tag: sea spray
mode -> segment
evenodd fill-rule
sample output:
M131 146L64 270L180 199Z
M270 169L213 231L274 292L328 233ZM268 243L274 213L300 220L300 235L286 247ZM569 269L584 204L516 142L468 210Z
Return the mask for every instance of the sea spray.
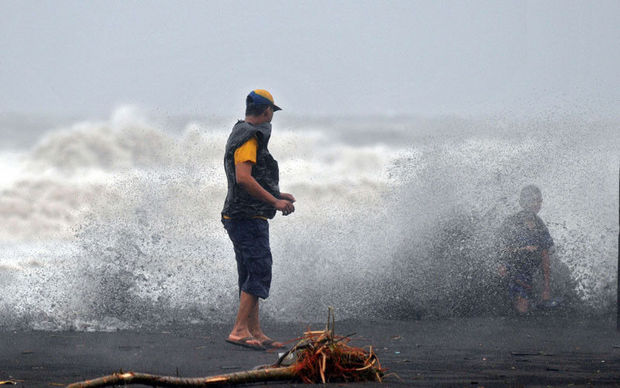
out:
M617 123L439 119L297 120L288 118L275 123L271 151L280 163L282 189L297 196L296 212L288 217L277 216L270 224L275 271L271 296L261 307L269 319L306 322L321 314L327 304L337 307L340 318L414 318L505 313L506 294L497 271L496 231L505 217L518 210L517 196L521 186L532 183L542 187L544 202L541 214L557 245L552 257L554 295L563 296L577 313L606 313L613 305L618 203L617 182ZM181 132L154 125L125 109L107 121L78 123L67 128L47 132L32 149L21 156L21 163L0 194L0 209L6 222L1 229L0 306L3 327L27 327L45 329L103 330L206 321L227 323L234 316L238 289L232 247L219 219L226 186L222 167L223 145L234 120L227 124L191 120Z

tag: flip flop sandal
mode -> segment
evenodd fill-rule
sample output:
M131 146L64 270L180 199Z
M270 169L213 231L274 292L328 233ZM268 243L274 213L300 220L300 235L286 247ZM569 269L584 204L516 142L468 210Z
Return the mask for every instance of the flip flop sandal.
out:
M274 344L279 342L271 339L261 342L261 345L266 349L277 349L284 348L284 345L282 344L278 346L274 345Z
M225 339L226 342L243 347L256 350L265 350L265 348L262 344L258 343L249 343L249 341L256 340L254 337L250 336L236 340L230 339L229 338Z

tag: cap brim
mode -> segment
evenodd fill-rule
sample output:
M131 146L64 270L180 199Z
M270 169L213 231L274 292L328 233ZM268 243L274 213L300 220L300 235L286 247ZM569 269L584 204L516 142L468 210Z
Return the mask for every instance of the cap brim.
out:
M274 112L277 111L282 110L281 108L274 104L270 105L272 106Z

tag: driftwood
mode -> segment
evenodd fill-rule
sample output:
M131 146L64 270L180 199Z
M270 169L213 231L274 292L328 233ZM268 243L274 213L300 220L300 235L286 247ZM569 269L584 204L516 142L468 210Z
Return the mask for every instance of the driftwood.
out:
M71 384L66 388L80 388L101 387L119 385L139 384L162 387L195 387L216 386L241 384L264 381L292 380L295 376L294 367L290 367L268 368L257 370L245 371L208 377L182 378L183 377L162 376L150 374L132 372L118 373L86 381Z
M135 372L117 373L91 380L70 384L67 388L83 388L100 387L116 385L139 384L166 387L193 387L216 386L287 380L314 383L370 381L381 382L384 372L376 355L370 346L368 351L361 348L349 346L350 336L338 336L334 335L335 320L331 306L328 312L328 320L325 330L317 331L306 331L302 337L298 338L298 343L282 355L274 365L267 365L255 370L245 371L208 377L187 378L155 375Z

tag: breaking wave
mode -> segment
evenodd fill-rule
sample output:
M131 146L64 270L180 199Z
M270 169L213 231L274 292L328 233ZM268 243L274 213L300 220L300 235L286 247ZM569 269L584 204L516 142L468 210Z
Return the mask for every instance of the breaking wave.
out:
M297 196L297 211L289 217L278 216L271 223L274 276L271 297L261 306L265 315L271 319L308 322L321 317L327 305L335 306L339 317L372 317L408 318L505 313L506 302L493 244L497 227L507 215L516 212L519 187L533 182L543 189L544 203L541 215L556 242L552 274L553 294L562 296L573 313L609 313L615 301L615 269L618 202L618 148L617 123L436 119L399 119L289 121L275 122L271 150L280 163L282 189ZM229 321L234 317L237 294L234 261L231 245L219 219L226 184L222 166L223 147L233 123L190 121L180 132L153 123L130 109L122 107L108 121L86 122L45 132L32 149L2 156L10 171L0 186L0 214L5 222L0 228L0 326L42 329L110 330L178 322Z

